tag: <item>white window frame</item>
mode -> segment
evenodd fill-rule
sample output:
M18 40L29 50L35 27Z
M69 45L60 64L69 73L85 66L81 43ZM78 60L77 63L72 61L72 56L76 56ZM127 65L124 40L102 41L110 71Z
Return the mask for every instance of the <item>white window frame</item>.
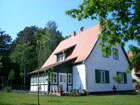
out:
M58 62L63 61L64 60L66 55L64 54L66 53L61 53L63 54L58 55Z
M68 84L72 84L72 74L70 73L68 73ZM69 77L70 75L70 79Z
M100 73L100 83L106 83L106 76L105 71L101 70L99 71Z
M50 81L52 85L53 84L57 84L57 77L57 73L53 73L52 81ZM54 81L54 77L56 80L56 81ZM55 76L56 74L56 78Z
M60 82L66 82L66 78L65 75L60 75Z

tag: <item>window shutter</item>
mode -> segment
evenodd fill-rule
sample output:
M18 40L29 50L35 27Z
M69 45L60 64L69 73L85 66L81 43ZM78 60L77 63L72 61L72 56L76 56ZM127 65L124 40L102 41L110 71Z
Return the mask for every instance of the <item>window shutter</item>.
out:
M58 55L56 55L56 62L58 62Z
M106 83L109 83L109 71L105 71Z
M99 70L95 70L95 75L96 83L99 83L100 81Z
M124 83L127 83L127 75L128 74L124 73Z

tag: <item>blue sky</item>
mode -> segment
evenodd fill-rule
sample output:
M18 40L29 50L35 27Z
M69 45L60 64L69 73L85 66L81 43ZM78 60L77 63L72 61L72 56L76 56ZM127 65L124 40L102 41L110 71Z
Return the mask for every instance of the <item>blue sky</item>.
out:
M25 27L30 26L36 25L36 26L44 28L46 23L50 20L56 22L58 26L58 30L61 31L63 36L69 35L72 33L70 32L76 31L77 33L80 31L80 27L84 26L86 29L98 23L98 21L97 20L93 21L89 19L80 21L77 20L65 15L65 11L70 9L75 8L80 4L81 4L83 0L0 0L0 14L1 12L0 21L0 28L5 31L12 36L12 39L15 39L17 35L17 33L25 28ZM133 42L126 43L125 50L128 51L128 45L132 43L137 44Z
M0 0L0 14L1 12L0 20L0 24L1 30L5 30L6 32L7 33L11 35L14 40L18 32L22 30L27 26L31 26L35 25L43 28L48 21L51 20L56 22L58 26L58 30L59 30L62 32L63 36L68 35L70 35L72 31L76 31L79 32L80 28L80 27L84 26L86 28L90 27L99 22L97 21L91 21L90 19L78 22L80 21L77 20L65 15L65 11L76 7L83 1L81 0Z

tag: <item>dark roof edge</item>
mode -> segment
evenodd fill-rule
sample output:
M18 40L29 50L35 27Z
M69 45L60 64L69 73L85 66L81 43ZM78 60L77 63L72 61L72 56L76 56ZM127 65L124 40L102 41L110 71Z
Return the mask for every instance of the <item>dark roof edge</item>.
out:
M131 63L123 47L121 47L124 53L127 60L130 66Z

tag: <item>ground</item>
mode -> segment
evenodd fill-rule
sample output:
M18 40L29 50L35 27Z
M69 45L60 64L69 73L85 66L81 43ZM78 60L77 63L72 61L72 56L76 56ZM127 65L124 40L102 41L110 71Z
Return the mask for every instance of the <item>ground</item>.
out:
M50 102L51 98L50 96L40 96L40 105L140 105L140 95L101 95L97 96L71 96L55 97L57 96L52 97L52 102ZM28 94L12 93L0 93L0 105L37 105L37 96L35 95Z

